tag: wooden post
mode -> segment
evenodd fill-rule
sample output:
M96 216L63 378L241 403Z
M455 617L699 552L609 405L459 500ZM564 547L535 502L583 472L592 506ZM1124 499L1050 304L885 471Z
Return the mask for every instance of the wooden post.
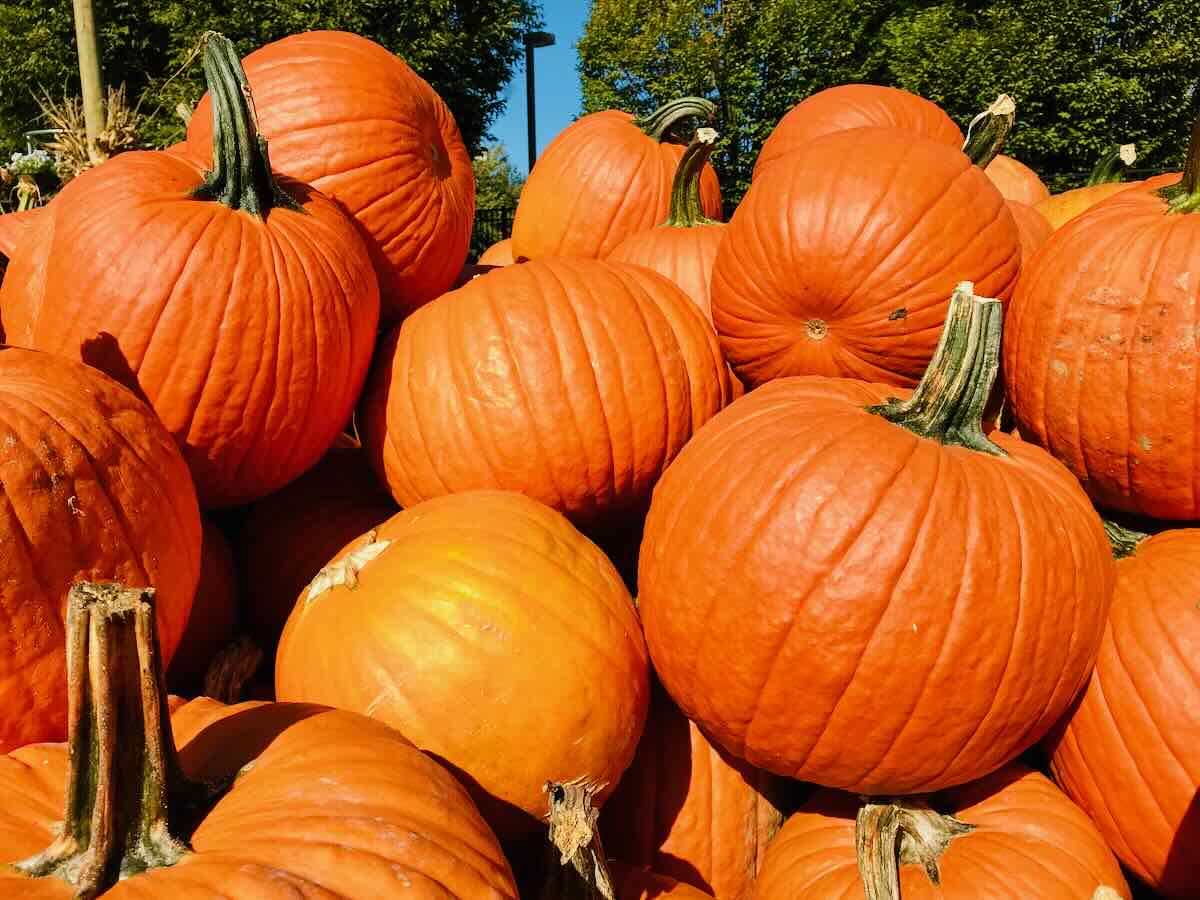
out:
M97 144L97 139L104 126L103 89L99 54L94 21L92 0L73 0L74 15L84 117L89 157L94 164L98 164L106 158Z

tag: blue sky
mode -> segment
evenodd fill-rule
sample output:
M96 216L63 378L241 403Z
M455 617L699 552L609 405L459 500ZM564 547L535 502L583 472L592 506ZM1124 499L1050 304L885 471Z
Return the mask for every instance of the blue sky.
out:
M535 50L535 92L537 127L537 145L539 154L554 136L571 122L580 111L582 102L579 78L576 68L577 53L575 45L581 36L590 6L590 0L543 0L544 29L556 35L556 45ZM527 173L527 139L525 74L523 60L505 90L506 106L504 113L491 129L495 142L503 144L514 167L522 173Z

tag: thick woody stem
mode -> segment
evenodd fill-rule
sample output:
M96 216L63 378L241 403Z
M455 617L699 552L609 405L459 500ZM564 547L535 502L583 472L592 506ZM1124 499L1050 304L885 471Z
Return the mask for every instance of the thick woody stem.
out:
M543 885L541 900L615 900L615 893L597 825L599 809L591 804L598 786L580 782L548 782L543 786L548 798L550 854L557 858L550 861L550 875Z
M859 810L855 828L858 868L867 900L901 900L899 866L909 864L919 864L934 887L940 886L939 859L955 838L971 831L976 827L935 811L923 802L909 799L890 801L876 801L868 799Z
M977 167L985 168L1002 150L1015 121L1015 102L1011 96L1003 94L985 110L974 118L968 126L968 132L962 148L964 152Z

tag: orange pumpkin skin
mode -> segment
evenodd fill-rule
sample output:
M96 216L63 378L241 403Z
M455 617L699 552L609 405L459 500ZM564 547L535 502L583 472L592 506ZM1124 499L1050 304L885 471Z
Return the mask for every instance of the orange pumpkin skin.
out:
M1165 898L1192 898L1200 881L1200 822L1195 815L1194 798L1200 785L1200 758L1195 737L1200 734L1200 683L1194 663L1200 648L1200 624L1197 620L1196 599L1200 592L1200 529L1169 530L1141 542L1132 556L1118 560L1116 590L1102 647L1089 686L1065 724L1048 742L1055 777L1069 795L1087 811L1121 861Z
M652 269L678 285L696 305L708 320L712 321L710 287L712 268L726 226L723 222L689 227L660 226L631 235L621 242L607 258L611 261L628 263Z
M0 287L0 336L10 343L16 343L16 336L27 333L29 318L40 305L44 295L46 270L49 248L53 240L55 219L53 199L50 204L38 210L39 214L23 226L15 240ZM87 170L76 178L83 179L91 176L93 170Z
M216 896L279 900L301 897L358 900L410 897L517 900L511 872L496 840L455 778L393 731L355 714L311 706L249 702L228 707L203 697L174 709L172 723L184 773L194 779L219 779L239 773L231 788L201 821L190 842L193 852L176 864L127 877L102 894L103 900L175 900ZM52 839L52 826L62 818L67 762L66 745L34 744L0 758L0 790L21 800L0 807L0 862L22 859L45 848ZM57 877L27 879L0 868L0 895L35 900L68 900L75 889Z
M727 402L731 386L713 331L683 292L662 276L638 266L586 259L551 259L496 269L421 309L380 345L364 402L363 435L374 466L402 508L445 493L486 488L520 491L561 511L582 527L604 524L644 511L654 482L694 431Z
M713 318L726 358L748 389L786 375L812 374L858 378L906 386L914 386L932 357L954 285L971 279L981 294L1007 300L1020 267L1019 231L1008 208L988 179L958 149L896 129L858 128L821 137L790 154L788 166L775 167L754 182L733 216L715 260L711 285Z
M967 900L1036 897L1040 900L1091 900L1098 887L1107 886L1127 900L1131 895L1116 860L1087 816L1042 774L1015 763L979 781L931 798L933 808L977 827L974 831L954 838L939 860L940 887L933 886L922 867L908 863L899 867L903 900ZM841 791L819 790L786 824L768 850L753 900L835 900L862 895L862 886L856 862L855 823L858 799Z
M241 588L248 627L254 640L267 652L272 654L295 602L318 571L346 545L399 511L388 493L377 482L364 453L360 449L338 448L331 450L317 465L280 491L253 504L238 537Z
M237 573L232 550L226 537L210 518L202 516L202 539L198 582L186 627L175 655L167 672L168 684L173 692L194 697L201 690L205 674L215 655L233 639L238 617Z
M514 263L511 238L506 238L491 245L482 253L477 261L479 265L500 266L510 265Z
M171 660L187 622L200 566L201 526L195 493L179 451L149 409L126 390L93 369L47 354L0 346L0 558L0 616L4 635L0 653L0 753L31 743L66 739L67 701L63 631L67 590L78 579L120 579L156 587L161 598L156 611L163 658Z
M712 900L713 895L700 890L662 874L654 872L644 867L633 867L617 861L610 861L609 868L615 892L615 900Z
M1049 238L1053 234L1054 228L1036 208L1016 201L1008 201L1007 205L1017 225L1022 253L1022 264L1031 259L1033 255Z
M1006 200L1018 202L1033 206L1049 198L1051 194L1035 171L1015 158L999 153L984 169L985 173L996 186Z
M649 229L665 219L669 209L671 182L685 147L677 144L660 142L641 131L630 114L613 109L584 116L560 133L539 156L523 188L513 223L512 250L514 258L538 259L561 256L604 258L628 235ZM708 218L721 219L721 192L714 169L706 165L700 182L702 207Z
M1036 203L1035 208L1050 223L1053 230L1057 230L1076 217L1107 198L1130 188L1137 186L1137 182L1110 182L1075 189L1052 195Z
M142 392L183 449L204 507L237 505L275 491L313 465L328 448L351 413L369 363L378 315L378 290L368 257L352 221L331 201L299 184L289 184L292 196L303 201L303 212L277 207L263 221L217 202L193 200L189 195L200 183L206 167L193 158L158 152L132 152L117 156L87 179L75 179L56 197L53 240L46 263L44 299L32 309L9 311L25 328L5 328L10 342L83 360Z
M43 209L41 207L0 215L0 256L11 258L19 242L36 219L41 216Z
M775 803L776 778L729 757L711 745L694 723L689 722L661 689L655 689L646 726L633 761L602 811L600 823L606 853L632 866L646 867L715 896L736 900L747 897L768 843L782 824L783 817Z
M892 127L956 148L963 144L963 132L937 104L902 89L872 84L847 84L825 89L806 98L786 113L764 143L754 167L752 180L759 178L771 164L793 151L824 135L860 127Z
M298 601L285 629L276 658L276 695L281 699L320 702L367 714L388 724L460 774L496 833L509 838L539 827L547 811L544 782L582 780L604 786L597 799L602 803L631 761L644 724L649 695L647 653L632 600L611 563L558 513L520 494L488 491L449 495L408 508L341 553L339 560L374 543L392 542L357 569L355 589L339 586Z
M1178 174L1154 179L1110 197L1057 231L1023 273L1011 307L1004 347L1004 379L1022 437L1048 449L1075 474L1098 505L1163 519L1190 520L1200 517L1200 466L1193 465L1191 448L1200 438L1200 422L1197 418L1197 279L1193 263L1200 251L1200 215L1170 215L1155 189L1179 180Z
M316 31L293 35L260 47L242 61L256 102L260 132L268 139L272 164L277 171L307 183L333 199L360 223L380 284L382 321L390 324L449 289L466 259L474 218L474 178L471 161L450 110L432 88L402 60L371 40L346 32ZM188 128L188 144L205 159L211 155L213 109L207 93L195 110Z
M1069 472L1038 448L994 432L990 438L1010 455L997 457L919 437L864 409L897 392L888 386L812 377L775 380L730 405L691 440L655 488L639 561L639 608L655 668L675 702L722 749L770 772L866 794L905 794L932 791L978 778L1016 756L1048 731L1083 686L1098 650L1113 584L1113 565L1101 522Z

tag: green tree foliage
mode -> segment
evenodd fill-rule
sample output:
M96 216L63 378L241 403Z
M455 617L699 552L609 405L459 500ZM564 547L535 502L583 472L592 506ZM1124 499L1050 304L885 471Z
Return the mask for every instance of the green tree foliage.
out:
M825 87L858 81L897 85L937 101L961 125L1003 91L1018 101L1018 125L1008 145L1011 152L1061 186L1090 167L1102 150L1116 141L1138 143L1139 167L1162 168L1180 165L1190 121L1200 112L1200 23L1195 0L737 0L596 0L579 49L586 111L614 107L643 113L675 95L698 94L716 102L723 145L715 160L728 196L738 198L746 187L756 154L778 119L799 100Z
M512 165L504 145L495 145L473 157L473 167L476 185L476 202L477 214L468 257L474 261L490 245L507 236L510 232L512 216L524 184L524 177Z
M542 25L539 0L226 0L198 3L180 0L108 0L95 6L105 83L126 83L128 94L150 118L146 131L151 143L162 145L181 138L184 126L174 110L179 101L192 106L203 93L203 73L192 55L203 33L211 28L227 35L243 54L286 35L313 29L347 30L372 38L402 57L436 89L451 107L468 146L477 151L504 105L502 90L522 52L521 34ZM19 146L21 132L39 126L35 92L45 89L52 96L79 92L71 5L61 0L0 1L0 141L0 146Z

